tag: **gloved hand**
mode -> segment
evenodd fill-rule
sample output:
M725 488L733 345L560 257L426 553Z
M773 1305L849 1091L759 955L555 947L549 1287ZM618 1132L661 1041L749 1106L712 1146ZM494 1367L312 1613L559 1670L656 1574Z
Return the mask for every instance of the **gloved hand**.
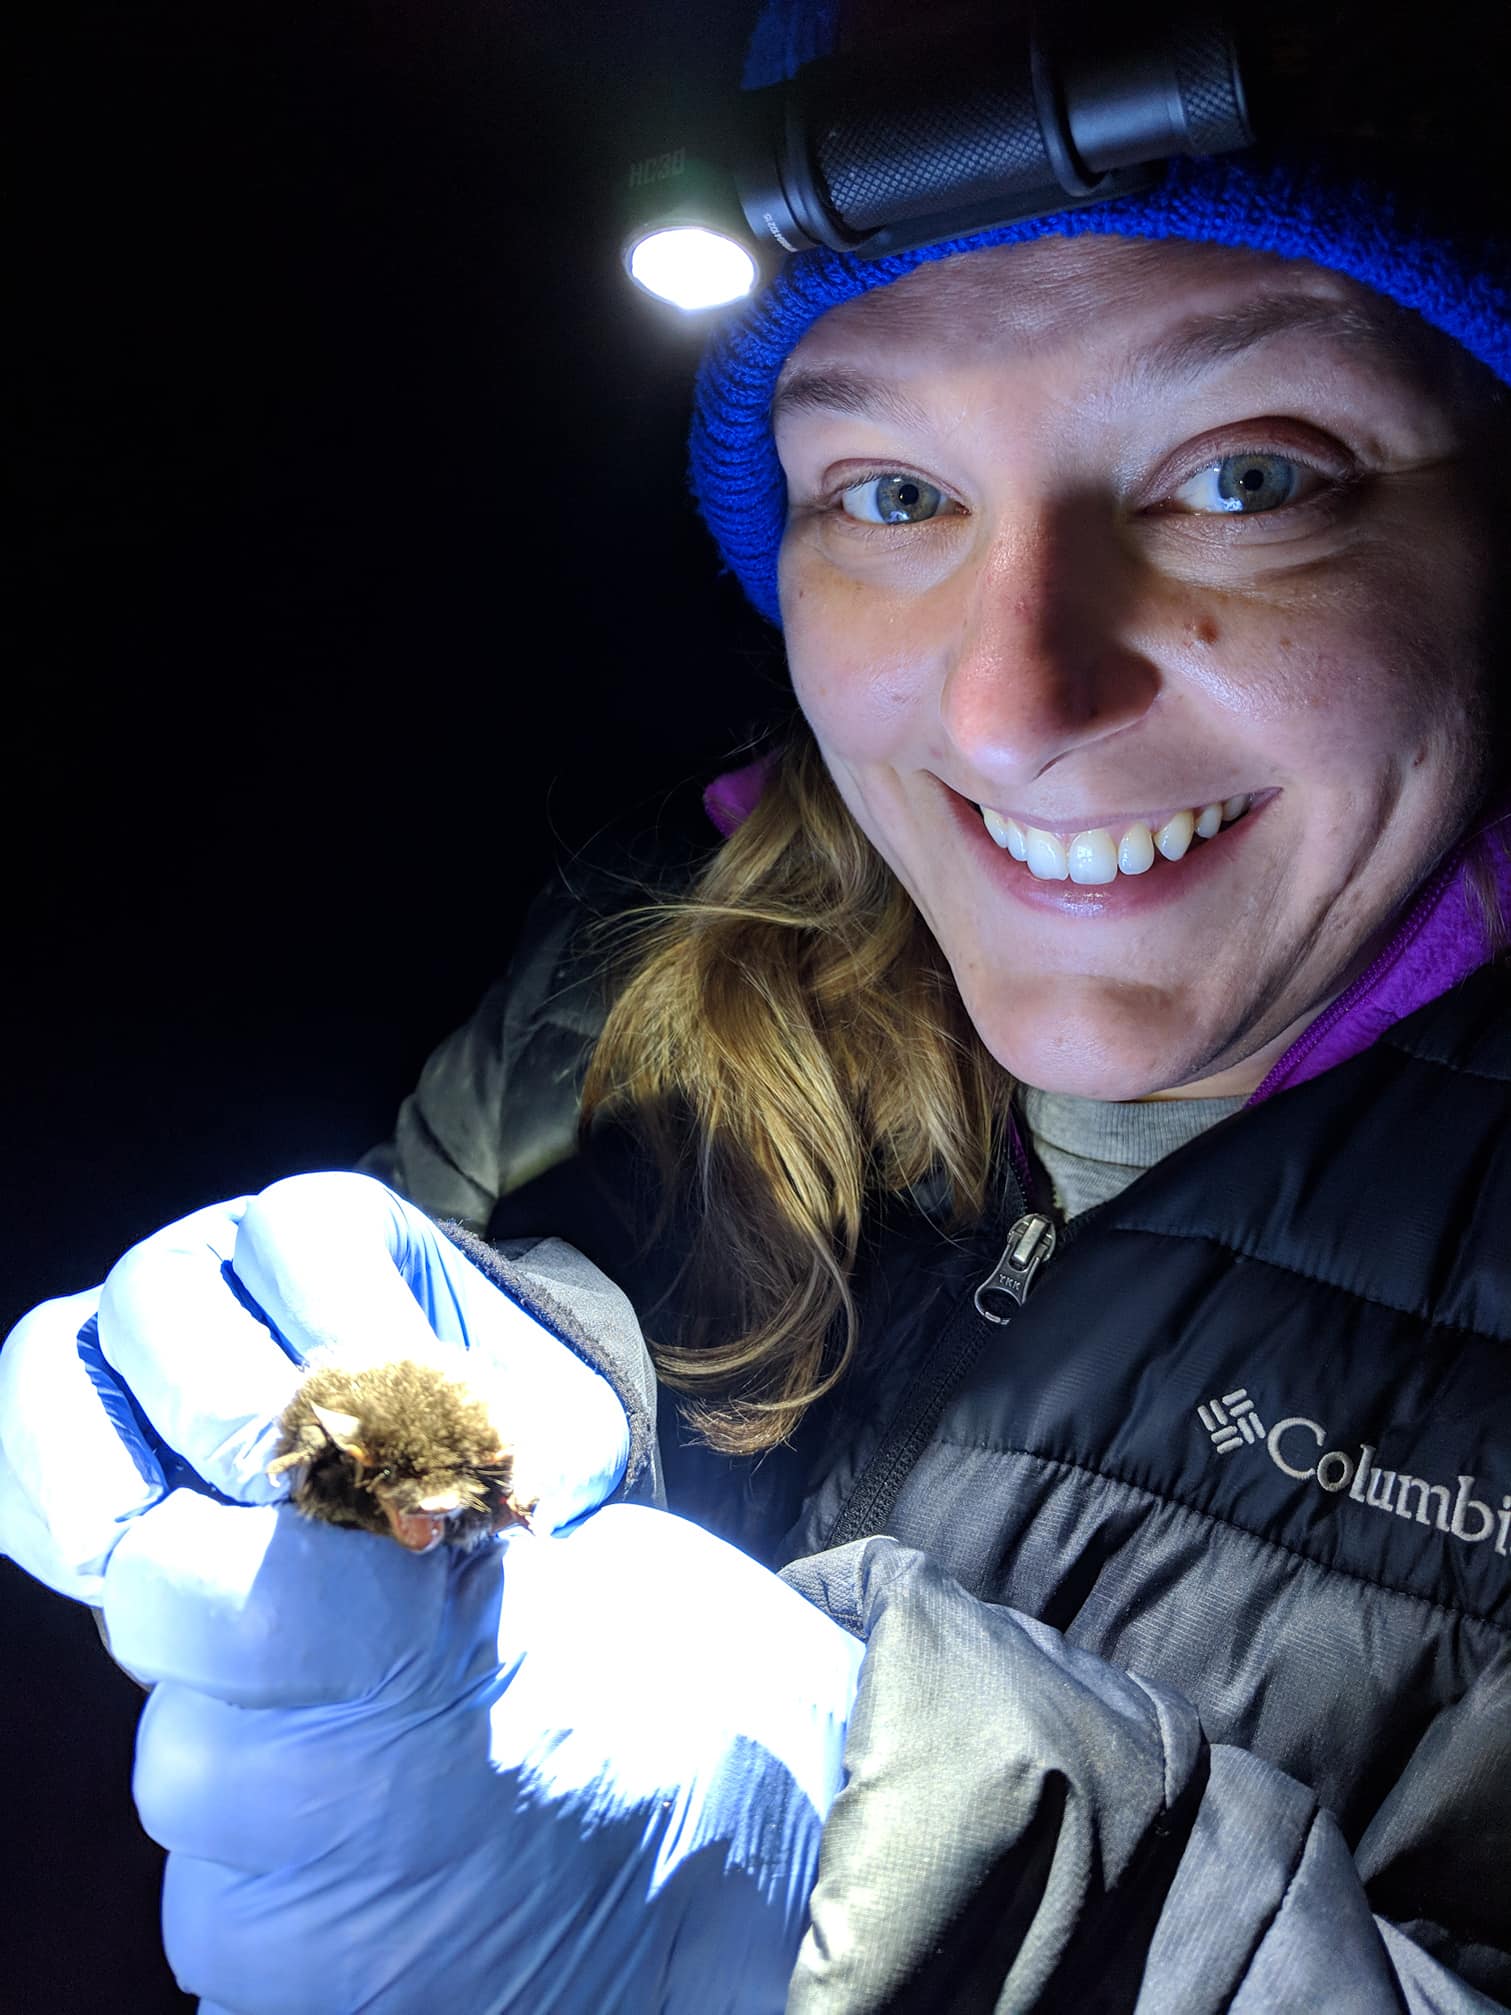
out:
M625 1462L626 1418L606 1382L498 1291L418 1213L366 1177L321 1175L197 1213L133 1248L98 1289L45 1304L22 1321L0 1353L0 1548L63 1593L102 1604L117 1657L154 1689L140 1728L137 1795L146 1826L170 1848L164 1911L169 1958L211 2015L358 2008L411 2015L505 2009L741 2011L780 2007L795 1956L860 1655L857 1643L742 1555L666 1514L616 1505L570 1528L615 1488ZM487 1352L511 1380L511 1431L541 1495L535 1530L466 1554L407 1555L388 1540L311 1523L275 1498L264 1471L305 1350L372 1338Z
M418 1210L369 1177L345 1173L293 1176L253 1196L202 1209L139 1243L111 1271L103 1287L44 1303L19 1322L0 1353L0 1551L64 1594L99 1605L113 1550L129 1526L181 1486L247 1505L286 1497L288 1480L270 1483L265 1472L278 1440L276 1424L310 1351L330 1349L399 1356L450 1347L507 1393L508 1428L537 1507L536 1529L556 1530L607 1499L623 1475L629 1441L625 1413L608 1382L500 1290Z
M782 2009L801 1939L823 1821L837 1787L861 1645L753 1561L695 1526L656 1509L613 1504L555 1538L516 1532L475 1552L408 1555L385 1539L308 1522L288 1508L231 1509L180 1491L122 1538L105 1584L107 1625L122 1660L156 1685L142 1717L134 1791L146 1828L169 1849L163 1924L170 1963L207 2015L436 2015L549 2015L745 2015Z

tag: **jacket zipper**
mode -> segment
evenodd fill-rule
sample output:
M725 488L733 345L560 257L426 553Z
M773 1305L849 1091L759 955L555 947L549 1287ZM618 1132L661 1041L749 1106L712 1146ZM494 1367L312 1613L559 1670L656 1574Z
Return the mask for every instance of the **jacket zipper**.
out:
M972 1302L977 1313L990 1324L1005 1325L1024 1304L1038 1271L1054 1254L1058 1235L1050 1218L1038 1213L1027 1213L1016 1220L1009 1230L1007 1243L992 1273L975 1288ZM1013 1304L1012 1308L997 1312L988 1302L1000 1303L1004 1297Z
M1011 1224L1004 1249L992 1271L957 1308L904 1398L897 1419L859 1479L825 1543L832 1548L884 1531L899 1492L931 1436L948 1400L964 1381L990 1339L1023 1305L1042 1266L1054 1252L1058 1234L1050 1217L1025 1209ZM1004 1300L1012 1305L1005 1313L1000 1306ZM1017 1202L1027 1202L1019 1189Z

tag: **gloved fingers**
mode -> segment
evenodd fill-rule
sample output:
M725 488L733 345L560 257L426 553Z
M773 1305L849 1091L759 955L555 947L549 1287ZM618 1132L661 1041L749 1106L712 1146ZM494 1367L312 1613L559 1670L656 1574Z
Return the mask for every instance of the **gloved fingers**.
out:
M237 1231L235 1267L239 1280L301 1356L329 1350L348 1360L436 1356L440 1345L462 1352L469 1338L464 1315L448 1278L449 1265L464 1258L422 1213L372 1177L346 1172L302 1174L275 1182L249 1201Z
M298 1890L288 1880L258 1876L175 1853L165 1867L162 1908L164 1951L181 1990L201 1996L200 2011L220 2007L239 2015L321 2015L368 2006L361 1993L361 1921L342 1922L335 1905L321 1909L319 1881L309 1877L306 1886L313 1907L298 1911Z
M143 1240L124 1255L107 1276L100 1302L100 1342L106 1359L125 1383L158 1436L212 1486L240 1502L268 1503L286 1494L287 1484L272 1484L264 1474L279 1441L276 1421L300 1380L297 1349L281 1338L237 1279L233 1267L239 1223L251 1200L246 1197L200 1209Z
M684 1792L632 1803L619 1796L611 1762L591 1799L553 1801L520 1795L517 1773L491 1769L487 1753L462 1742L441 1774L453 1783L488 1787L487 1827L421 1796L430 1779L396 1767L386 1750L368 1753L365 1776L386 1781L387 1809L328 1853L305 1835L290 1783L282 1855L274 1865L253 1869L218 1857L214 1825L202 1835L211 1852L172 1847L164 1890L164 1943L181 1984L242 2015L300 2015L305 2009L362 2008L369 2015L428 2015L428 2010L531 2011L531 2015L638 2015L653 2007L675 2015L770 2015L782 2006L816 1863L818 1825L802 1841L758 1811L750 1823L785 1871L795 1858L793 1907L748 1873L746 1852L730 1866L727 1809L680 1868L663 1865ZM277 1815L269 1815L260 1844L273 1845ZM743 1800L746 1787L725 1784L726 1795Z
M586 2009L638 2015L656 2002L583 1995L571 1975L572 1942L561 1929L587 1914L578 1890L590 1876L602 1879L601 1852L586 1869L581 1861L594 1847L573 1825L577 1854L560 1862L549 1889L537 1879L527 1840L516 1872L494 1843L461 1845L438 1876L415 1876L392 1836L404 1833L407 1815L397 1808L387 1815L388 1836L374 1839L370 1855L343 1854L331 1863L289 1861L255 1874L180 1852L169 1853L163 1889L163 1945L180 1986L205 1997L200 2007L224 2007L242 2015L325 2015L359 2009L366 2015L429 2015L442 2008L463 2015L497 2015L530 2009L572 2015Z
M416 1556L380 1537L310 1521L289 1507L230 1506L190 1490L177 1490L132 1523L115 1548L104 1580L103 1607L112 1653L144 1683L178 1682L243 1707L308 1707L359 1700L409 1665L422 1664L439 1637L447 1600L447 1553Z
M206 1481L237 1501L268 1504L287 1495L288 1480L270 1481L265 1472L279 1447L278 1419L297 1387L305 1358L325 1350L351 1361L403 1357L427 1359L443 1349L420 1302L423 1292L449 1330L444 1348L459 1354L465 1337L458 1331L438 1245L500 1303L505 1299L422 1217L376 1181L353 1173L291 1177L260 1194L197 1211L141 1241L111 1270L102 1293L101 1332L103 1348L165 1443L183 1455Z
M236 1235L235 1271L245 1288L301 1357L328 1353L350 1364L407 1357L434 1363L469 1385L497 1419L502 1439L515 1455L517 1493L538 1500L537 1529L554 1531L604 1501L617 1486L629 1457L629 1429L623 1407L607 1381L539 1320L492 1281L420 1211L370 1176L340 1172L297 1175L271 1185L247 1204Z
M105 1565L128 1520L159 1500L168 1485L141 1418L101 1355L97 1331L98 1287L34 1307L12 1330L0 1355L0 1548L28 1572L65 1595L98 1604Z
M169 1854L163 1889L163 1944L180 1987L202 1996L200 2015L215 2007L244 2015L325 2015L359 2009L366 2015L429 2015L440 2009L463 2015L513 2015L517 2010L628 2015L656 2005L655 2001L583 1998L561 1964L542 1968L543 1978L531 1982L535 1952L563 1918L582 1914L567 1868L549 1896L530 1884L528 1852L520 1881L513 1880L506 1857L460 1853L439 1879L412 1880L389 1844L379 1839L368 1862L343 1855L334 1866L289 1864L253 1875L184 1854ZM497 1920L523 1917L501 1950ZM389 1824L404 1827L403 1812L392 1813Z
M143 1708L137 1732L132 1792L144 1830L166 1850L251 1874L275 1871L292 1860L303 1866L343 1850L373 1853L385 1825L403 1824L397 1790L383 1756L391 1731L380 1737L369 1717L319 1708L275 1708L238 1705L172 1681L157 1684Z
M166 1849L253 1873L321 1862L330 1868L343 1853L377 1872L392 1865L413 1882L445 1877L471 1845L496 1854L518 1816L517 1758L501 1750L493 1721L511 1675L499 1667L493 1651L493 1631L474 1633L468 1670L453 1663L447 1684L396 1698L385 1689L372 1699L304 1707L247 1707L172 1681L156 1685L139 1720L133 1790L144 1829ZM556 1724L549 1715L531 1737L545 1740Z

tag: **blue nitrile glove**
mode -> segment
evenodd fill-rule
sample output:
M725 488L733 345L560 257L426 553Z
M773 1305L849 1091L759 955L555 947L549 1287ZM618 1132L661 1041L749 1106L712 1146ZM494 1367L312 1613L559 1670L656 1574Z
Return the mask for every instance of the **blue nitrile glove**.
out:
M164 1915L170 1956L209 2014L341 2010L698 2010L779 2008L801 1933L822 1819L836 1786L859 1645L747 1558L666 1513L618 1505L571 1525L614 1489L625 1464L626 1416L605 1381L499 1292L418 1213L366 1177L311 1175L194 1215L134 1247L99 1289L45 1304L18 1324L0 1357L0 1547L62 1592L102 1604L120 1661L155 1688L141 1724L137 1788L144 1821L170 1848ZM377 1337L396 1353L442 1340L489 1357L510 1380L512 1431L538 1505L536 1529L464 1554L408 1555L390 1540L316 1524L268 1500L273 1428L306 1349Z
M447 1349L503 1390L522 1483L538 1498L536 1529L556 1530L604 1501L623 1477L629 1442L625 1411L607 1381L492 1283L424 1214L366 1175L340 1173L293 1176L253 1196L200 1210L135 1245L111 1271L103 1286L42 1304L20 1321L0 1352L0 1550L61 1593L100 1604L113 1551L128 1527L180 1485L247 1505L286 1497L288 1481L268 1482L280 1413L297 1385L303 1358L324 1349L397 1356Z
M837 1788L861 1645L752 1560L692 1524L650 1507L611 1505L555 1538L519 1532L474 1551L407 1555L389 1540L306 1522L288 1508L229 1510L179 1492L122 1539L106 1582L106 1621L123 1662L155 1683L141 1726L134 1791L146 1829L168 1848L164 1942L179 1982L218 2015L435 2015L527 2010L533 2015L745 2015L782 2009L803 1932L823 1821Z

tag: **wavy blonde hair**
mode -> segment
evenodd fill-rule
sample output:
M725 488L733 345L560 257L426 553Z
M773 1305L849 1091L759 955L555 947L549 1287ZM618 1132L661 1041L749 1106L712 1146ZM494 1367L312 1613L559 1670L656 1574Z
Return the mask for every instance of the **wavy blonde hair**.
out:
M752 1454L788 1438L807 1407L837 1382L853 1354L858 1324L850 1284L868 1201L942 1174L948 1184L950 1225L961 1229L983 1215L1007 1120L1011 1081L972 1027L948 965L913 903L846 809L800 716L775 752L759 802L682 897L639 908L605 927L632 956L587 1070L581 1111L584 1136L602 1118L624 1119L651 1148L660 1174L664 1230L674 1197L691 1198L686 1307L695 1311L677 1337L651 1344L661 1378L686 1395L689 1424L717 1449Z

